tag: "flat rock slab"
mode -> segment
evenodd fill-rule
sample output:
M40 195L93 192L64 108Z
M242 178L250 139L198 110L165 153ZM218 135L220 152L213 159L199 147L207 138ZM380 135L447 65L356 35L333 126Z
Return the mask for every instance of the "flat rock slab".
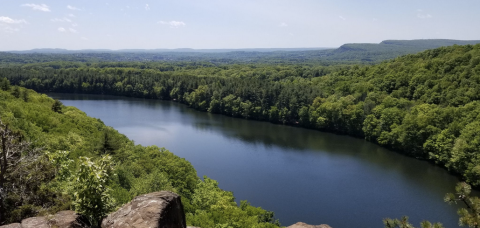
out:
M73 211L61 211L57 213L56 213L53 218L49 220L49 224L53 227L60 228L82 228L91 227L87 224L86 219L85 219L80 216Z
M181 202L180 196L174 193L166 191L161 191L138 196L129 203L125 205L117 211L108 215L108 217L103 220L101 226L103 228L186 228L186 221L182 203Z
M302 222L298 222L298 223L292 225L286 228L331 228L330 226L325 224L319 225L310 225Z
M22 228L50 228L48 221L46 218L47 217L32 217L30 218L29 218L22 220L21 225Z
M0 228L22 228L21 224L19 223L14 223L12 224L11 224L0 226Z
M51 227L58 228L86 228L90 227L84 219L73 211L61 211L56 214L52 216L44 217L33 217L22 220L22 223L17 223L1 226L0 228L53 228Z

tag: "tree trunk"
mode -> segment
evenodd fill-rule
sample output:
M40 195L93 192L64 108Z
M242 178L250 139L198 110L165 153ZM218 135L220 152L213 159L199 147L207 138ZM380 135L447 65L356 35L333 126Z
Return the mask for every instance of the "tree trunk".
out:
M2 148L0 160L0 167L1 165L0 172L0 225L2 225L5 221L5 213L4 196L6 196L6 193L4 188L5 180L5 176L7 167L6 150L6 139L4 135L2 135L1 138Z

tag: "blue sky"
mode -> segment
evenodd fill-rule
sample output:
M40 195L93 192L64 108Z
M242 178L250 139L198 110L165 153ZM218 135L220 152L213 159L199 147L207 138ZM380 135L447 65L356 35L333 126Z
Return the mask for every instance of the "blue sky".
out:
M469 40L480 39L480 30L477 25L480 20L480 0L368 0L363 1L343 0L248 0L241 1L225 0L170 0L154 1L112 0L108 1L98 0L57 1L49 0L0 0L0 50L23 50L37 48L96 49L117 49L194 48L201 49L224 48L283 48L306 47L337 47L345 43L377 43L386 39L425 39L436 38Z

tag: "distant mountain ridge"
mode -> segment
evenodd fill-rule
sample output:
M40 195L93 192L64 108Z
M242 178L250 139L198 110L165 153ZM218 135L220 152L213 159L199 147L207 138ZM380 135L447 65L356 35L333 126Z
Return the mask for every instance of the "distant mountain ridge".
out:
M34 53L45 54L62 54L85 53L166 53L170 52L183 53L214 53L237 52L259 52L294 51L314 51L331 49L333 48L324 48L320 47L318 48L255 48L233 49L197 49L187 48L165 49L121 49L117 50L105 49L95 49L73 50L64 49L56 48L44 48L27 50L19 51L5 51L5 52L21 54L30 54Z
M236 49L193 49L189 48L169 49L123 49L119 50L99 49L74 50L60 49L37 49L22 51L16 51L0 52L0 65L11 64L21 64L41 62L63 61L98 62L129 62L133 61L146 62L174 62L179 61L202 62L208 62L216 64L249 63L307 63L328 65L333 64L372 64L396 58L403 55L412 54L444 46L478 44L480 40L422 39L424 40L385 40L379 43L349 43L336 48L258 48Z
M421 39L419 40L385 40L378 44L368 43L351 43L345 44L330 52L326 57L327 59L335 61L351 61L372 62L376 62L385 60L408 54L412 54L431 49L433 49L445 46L460 45L472 45L480 43L480 40L461 40L439 39Z

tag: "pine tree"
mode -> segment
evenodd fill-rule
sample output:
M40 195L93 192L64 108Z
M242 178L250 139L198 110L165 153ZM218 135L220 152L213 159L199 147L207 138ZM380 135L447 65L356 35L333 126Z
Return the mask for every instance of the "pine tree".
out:
M52 111L53 111L61 114L62 112L62 106L63 106L62 102L57 99L56 98L53 104L52 105L52 109L51 107Z

